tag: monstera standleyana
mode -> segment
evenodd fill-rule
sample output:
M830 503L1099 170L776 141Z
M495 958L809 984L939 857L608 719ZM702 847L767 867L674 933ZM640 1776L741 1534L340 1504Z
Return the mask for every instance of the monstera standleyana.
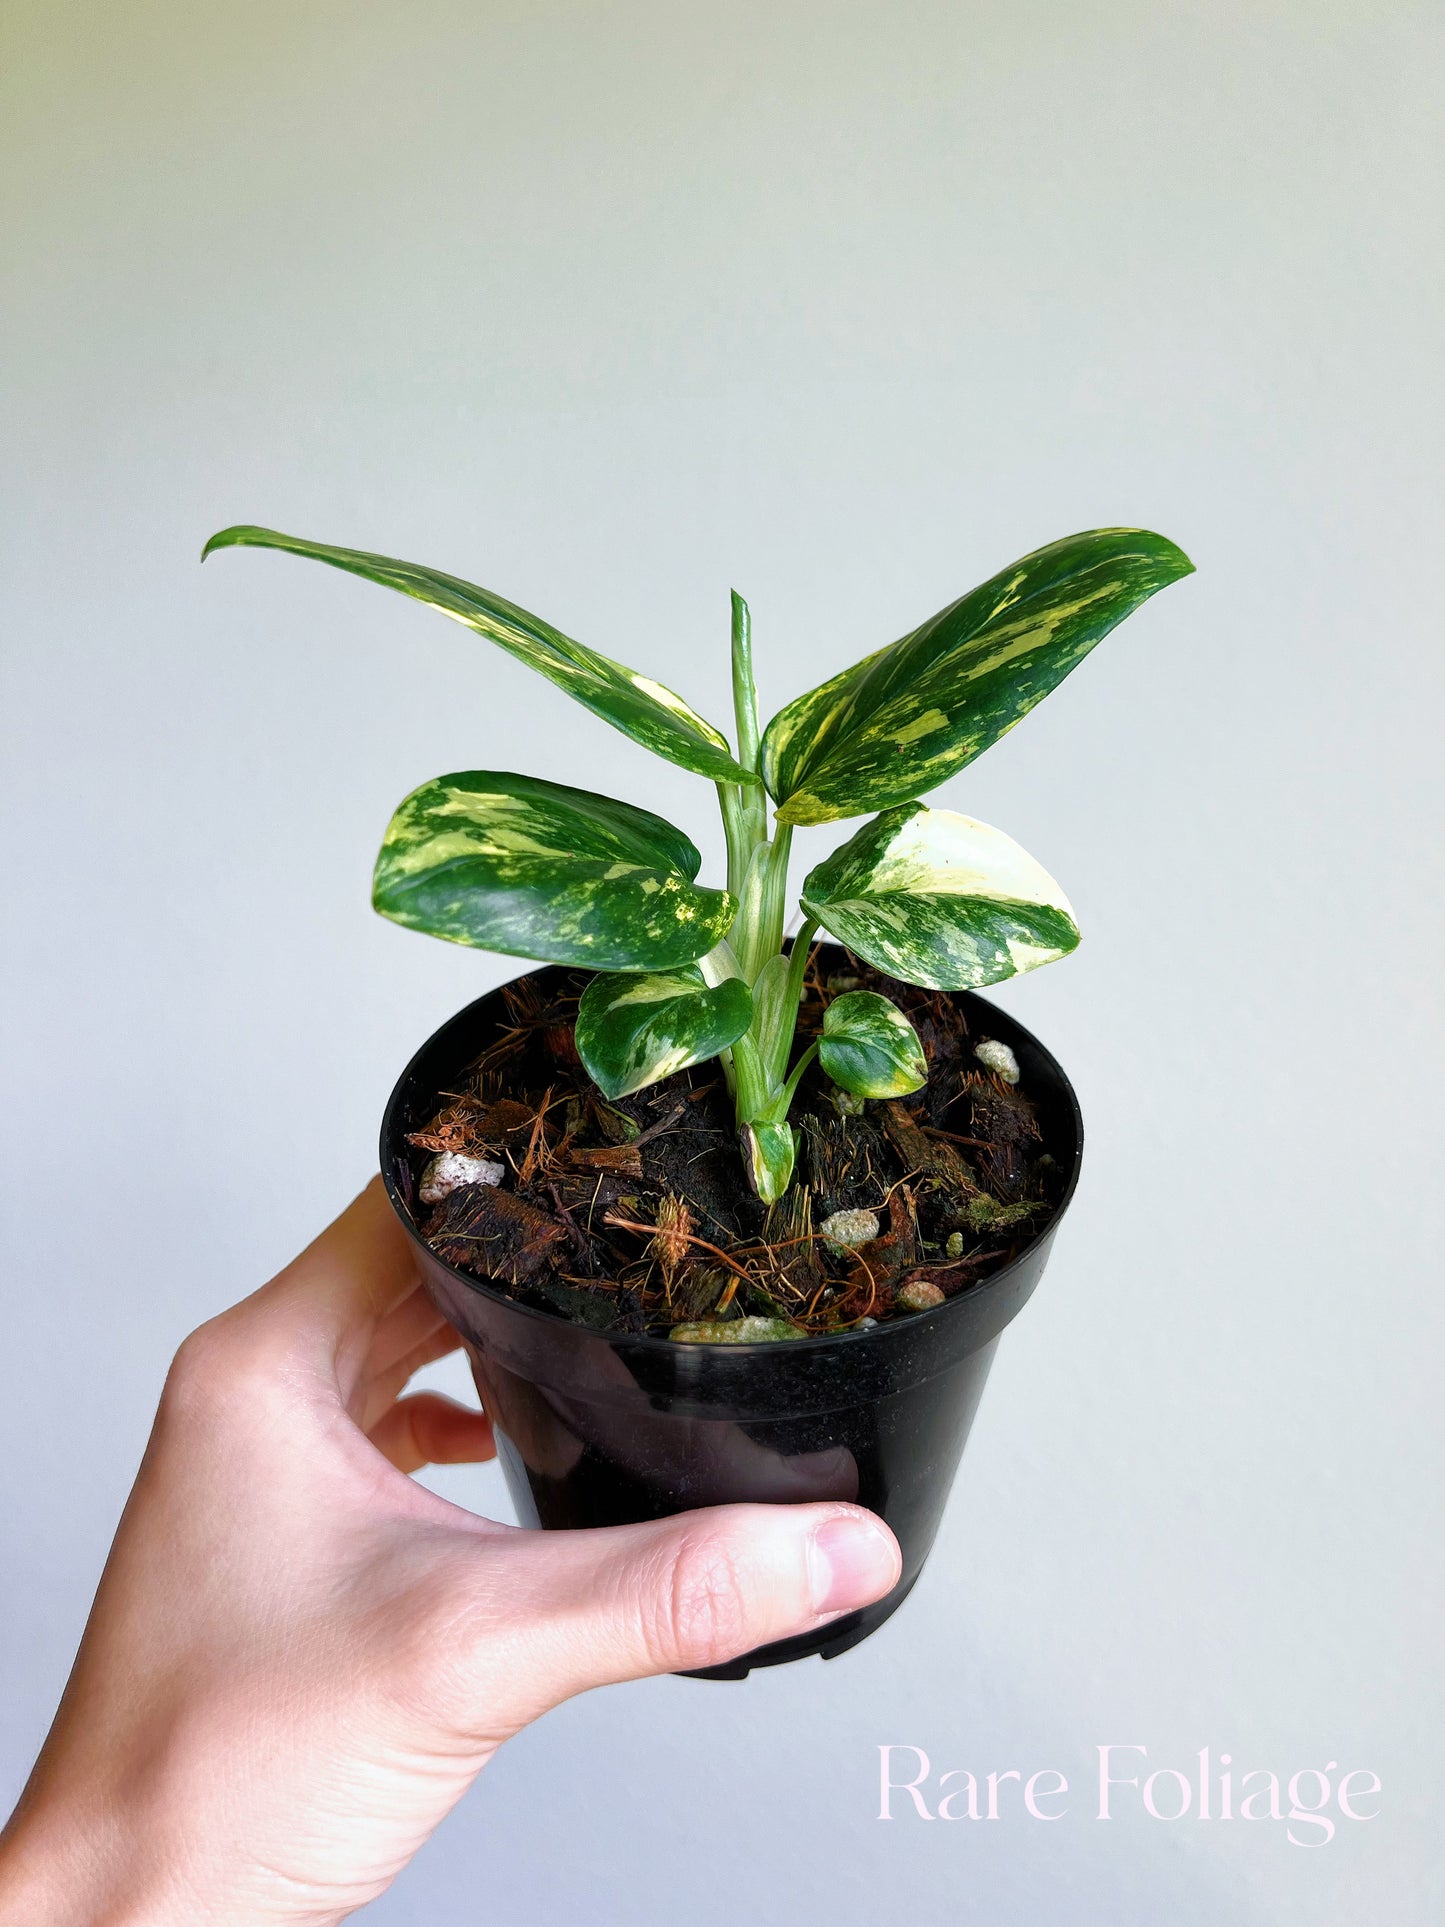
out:
M917 800L975 759L1049 693L1115 625L1193 566L1168 539L1137 529L1095 529L1029 554L885 648L790 703L759 730L747 604L732 596L732 658L737 747L671 690L576 642L541 619L471 582L389 558L239 525L215 535L204 550L250 545L286 550L388 586L435 608L519 658L646 749L717 783L727 838L727 889L698 886L701 856L687 836L651 812L585 791L502 771L468 771L437 778L410 794L395 812L376 864L373 900L380 913L411 928L484 950L592 968L575 1023L578 1054L601 1091L614 1099L716 1056L730 1080L749 1178L765 1202L781 1197L793 1174L794 1140L787 1114L800 1077L815 1055L828 1078L855 1097L899 1097L925 1083L926 1059L910 1023L888 998L857 990L831 1000L817 1042L795 1059L794 1038L809 945L821 927L882 972L907 984L949 990L987 985L1066 955L1080 935L1064 893L1035 860L999 830ZM807 875L801 892L802 928L783 951L792 829L875 812L869 821Z

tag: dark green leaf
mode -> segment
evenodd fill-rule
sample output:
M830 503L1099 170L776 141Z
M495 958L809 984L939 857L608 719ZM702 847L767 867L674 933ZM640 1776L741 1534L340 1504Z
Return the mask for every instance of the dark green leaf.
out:
M741 1037L752 1020L752 999L747 984L735 977L710 987L698 967L691 965L664 973L598 975L583 993L574 1030L578 1052L590 1076L608 1098L619 1098L712 1057Z
M1072 536L1031 554L945 609L912 633L787 706L768 725L762 748L762 770L782 823L818 823L895 805L938 785L981 754L1052 690L1110 630L1157 591L1192 571L1192 564L1172 542L1145 530L1103 529Z
M460 772L426 783L401 803L388 828L375 870L372 901L379 912L399 923L451 941L512 955L611 970L667 968L691 962L712 948L728 929L736 905L726 893L695 886L701 856L684 833L647 811L587 792L506 772Z
M1005 833L967 817L914 801L877 816L807 875L800 898L806 911L857 955L903 982L943 990L975 988L1037 967L1072 951L1080 937L1070 907L1055 881Z
M734 761L725 737L669 689L576 642L541 619L481 587L428 568L369 553L312 542L259 527L240 524L215 534L205 546L203 560L217 549L235 546L266 547L304 556L386 586L429 605L493 641L511 655L529 665L630 738L668 760L715 780L753 784L759 779Z

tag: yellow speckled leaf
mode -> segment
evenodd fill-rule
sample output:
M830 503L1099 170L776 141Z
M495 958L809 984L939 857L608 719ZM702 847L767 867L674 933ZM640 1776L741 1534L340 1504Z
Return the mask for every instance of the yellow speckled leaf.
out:
M313 559L388 587L424 603L497 643L509 654L529 665L630 738L670 761L715 780L756 785L758 777L734 762L726 738L670 689L574 641L542 619L479 586L429 568L370 553L307 541L253 525L238 525L217 533L205 546L202 558L221 548L243 546L272 548Z
M1066 538L1022 559L891 645L788 705L769 724L762 746L762 771L783 823L811 824L890 807L935 787L982 753L1050 692L1108 632L1154 593L1193 570L1188 558L1168 539L1139 529L1101 529Z
M373 906L393 921L451 941L510 955L610 970L663 969L691 962L715 946L728 929L736 906L730 895L695 885L701 855L683 833L650 812L595 794L510 773L472 771L441 776L407 796L392 818L376 863Z

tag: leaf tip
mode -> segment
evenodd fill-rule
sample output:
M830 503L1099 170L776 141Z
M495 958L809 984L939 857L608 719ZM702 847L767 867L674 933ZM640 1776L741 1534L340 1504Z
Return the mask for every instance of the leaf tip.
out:
M215 552L220 549L244 544L255 532L251 525L232 525L212 535L206 542L202 550L200 559L203 564Z
M1151 541L1157 545L1157 558L1166 573L1168 582L1176 581L1196 572L1196 565L1181 547L1169 538L1152 531L1145 531Z

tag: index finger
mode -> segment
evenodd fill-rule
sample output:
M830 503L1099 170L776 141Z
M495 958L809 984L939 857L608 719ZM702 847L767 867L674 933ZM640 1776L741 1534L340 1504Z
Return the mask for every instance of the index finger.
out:
M299 1340L309 1339L325 1349L339 1370L353 1359L363 1360L375 1326L419 1287L419 1277L411 1248L377 1177L309 1246L280 1273L236 1308L235 1317L260 1321Z

